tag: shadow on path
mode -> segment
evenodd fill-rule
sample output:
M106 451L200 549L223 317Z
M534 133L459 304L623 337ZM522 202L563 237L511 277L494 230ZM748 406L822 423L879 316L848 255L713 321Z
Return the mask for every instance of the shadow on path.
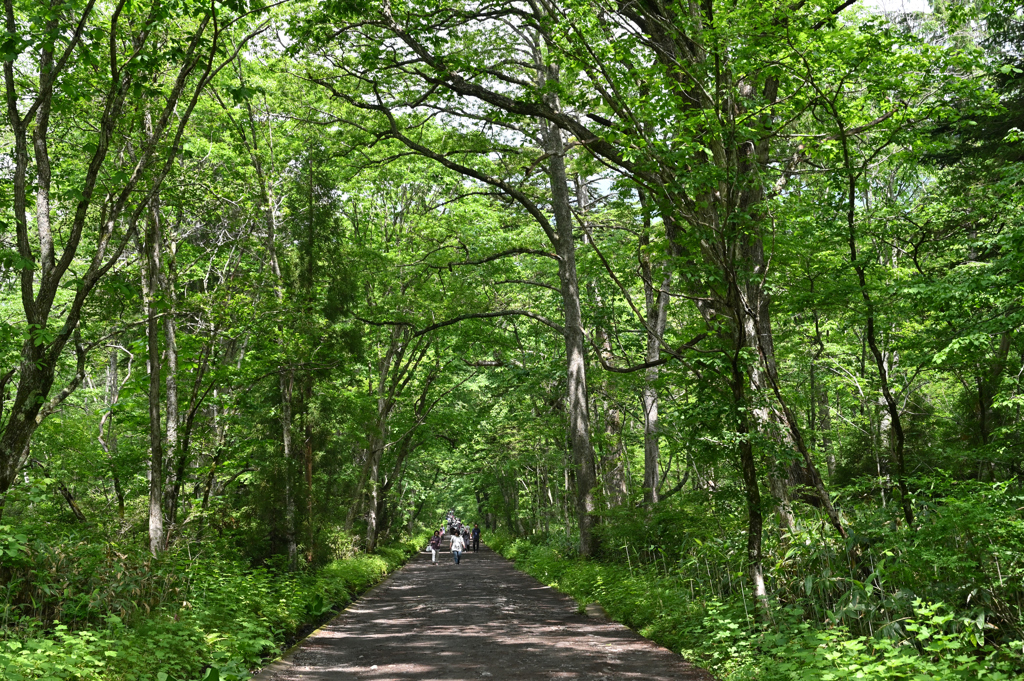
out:
M624 679L714 681L710 674L688 663L678 655L647 640L618 623L592 619L577 613L576 602L515 569L512 564L483 545L479 553L465 552L460 565L454 564L450 553L439 554L436 566L431 564L429 552L423 552L296 647L290 655L264 669L253 681L320 681L350 679L443 681L534 679Z

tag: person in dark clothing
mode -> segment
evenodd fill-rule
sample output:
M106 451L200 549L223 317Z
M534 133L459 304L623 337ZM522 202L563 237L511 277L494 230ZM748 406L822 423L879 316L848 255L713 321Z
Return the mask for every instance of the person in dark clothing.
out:
M470 546L470 531L468 525L463 527L462 536L466 550L468 550Z
M472 549L475 553L479 550L480 538L480 530L479 525L475 523L471 534L472 538Z
M432 563L436 565L437 559L437 555L441 548L442 537L439 531L435 531L429 543L429 548L432 554Z

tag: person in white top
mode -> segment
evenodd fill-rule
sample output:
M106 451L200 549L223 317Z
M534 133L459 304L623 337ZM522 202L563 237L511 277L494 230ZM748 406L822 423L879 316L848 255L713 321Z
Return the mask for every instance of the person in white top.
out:
M453 555L455 564L460 564L460 556L465 547L465 541L457 534L453 534L451 541L450 548Z

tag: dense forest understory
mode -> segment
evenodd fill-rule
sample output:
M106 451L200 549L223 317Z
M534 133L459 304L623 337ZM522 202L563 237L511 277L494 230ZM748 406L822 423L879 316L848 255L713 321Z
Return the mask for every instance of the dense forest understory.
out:
M886 12L853 0L610 3L569 0L376 3L328 0L4 0L5 125L0 133L0 674L3 679L238 680L410 556L449 511L484 528L484 539L528 571L728 679L1010 679L1024 673L1024 394L1024 12L1014 0L936 0L927 11Z

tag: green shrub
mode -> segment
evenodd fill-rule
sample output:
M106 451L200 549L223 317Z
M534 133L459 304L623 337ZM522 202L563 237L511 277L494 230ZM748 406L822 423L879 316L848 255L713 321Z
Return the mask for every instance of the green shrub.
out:
M1021 642L997 648L985 642L983 618L956 617L949 607L916 600L912 612L895 626L868 636L851 633L848 628L815 622L800 607L773 608L770 621L762 621L761 609L741 592L723 601L716 594L695 590L683 572L667 571L654 563L635 565L583 560L566 556L535 539L517 539L505 534L492 537L490 545L537 579L573 597L581 604L598 601L611 617L713 672L720 678L732 680L812 681L838 679L906 679L916 681L936 679L1009 679L1022 669Z
M23 641L9 640L0 642L0 678L10 681L73 679L88 681L108 678L105 672L108 664L116 658L117 653L112 649L117 645L116 641L96 632L85 630L70 633L66 625L57 625L49 637L33 637Z
M91 615L73 631L64 623L46 629L42 621L15 612L19 625L6 631L0 642L0 678L12 681L54 681L61 679L119 681L159 681L197 679L229 681L248 679L251 671L313 627L321 623L403 563L425 543L425 535L381 549L375 555L361 554L335 561L317 571L290 573L274 568L250 568L240 562L209 555L191 562L172 555L156 564L150 581L181 585L172 598L165 593L147 615L133 611L130 623L113 614L101 620ZM0 542L11 542L0 535Z
M1018 678L1020 659L1015 659L1008 649L979 644L983 639L975 635L973 622L964 627L950 627L955 618L942 604L928 604L918 601L914 605L915 615L902 623L909 636L895 640L884 636L853 636L845 628L817 629L803 623L776 638L777 648L765 650L773 656L773 671L782 679L801 681L860 678L921 681L951 679L989 679L996 681ZM766 648L772 637L765 636ZM1015 642L1014 648L1020 650L1020 642Z

